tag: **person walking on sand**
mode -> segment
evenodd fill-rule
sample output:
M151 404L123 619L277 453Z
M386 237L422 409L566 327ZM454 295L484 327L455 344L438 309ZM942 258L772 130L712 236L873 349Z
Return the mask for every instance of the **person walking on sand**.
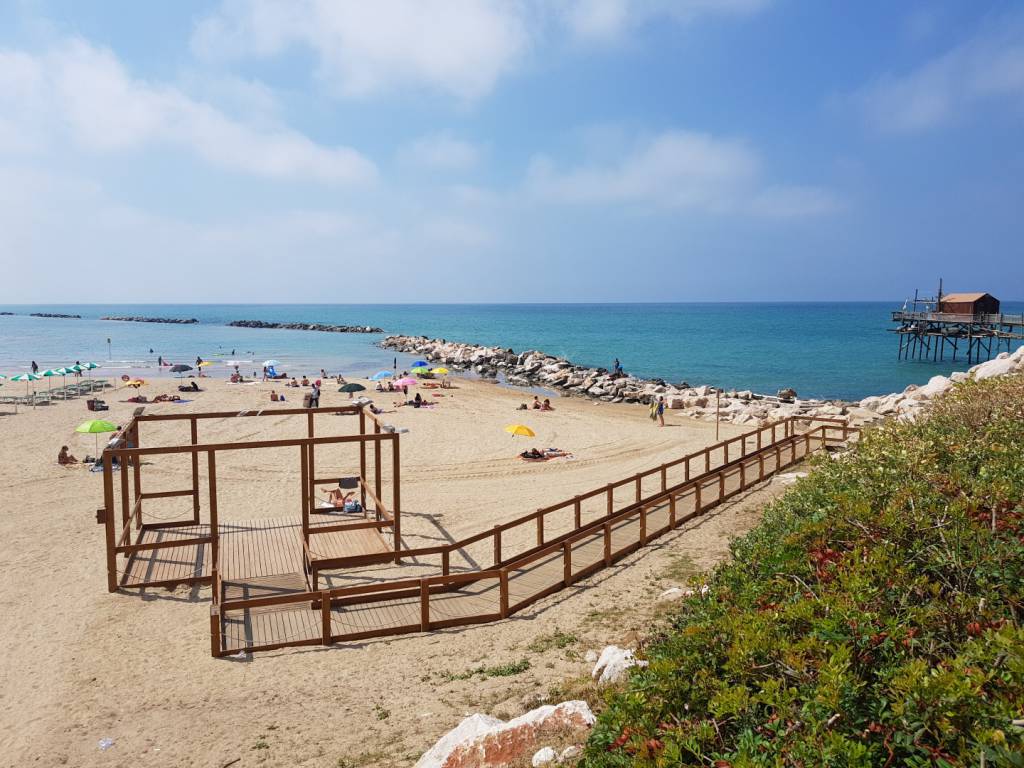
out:
M310 395L310 408L319 408L320 388L320 380L318 380L313 383Z
M33 360L31 363L31 371L34 375L38 373L38 367L37 363Z

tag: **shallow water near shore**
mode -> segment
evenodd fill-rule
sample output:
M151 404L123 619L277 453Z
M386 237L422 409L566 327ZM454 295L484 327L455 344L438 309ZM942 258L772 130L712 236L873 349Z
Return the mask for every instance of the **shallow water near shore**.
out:
M0 374L22 373L34 359L43 369L91 359L111 370L156 369L156 358L193 364L197 355L216 361L235 359L247 375L271 358L281 361L278 370L314 376L321 369L358 376L392 367L396 354L376 347L383 335L225 327L233 319L379 326L389 334L414 334L523 350L536 349L585 365L609 367L616 356L628 372L643 377L773 393L781 387L794 387L802 397L855 399L899 390L934 376L969 367L966 359L938 363L896 360L898 338L890 332L889 312L903 302L816 303L558 304L479 305L246 305L94 305L0 306L0 310L18 314L0 316ZM102 321L104 314L199 319L196 325L182 325ZM34 318L29 312L80 314L82 319ZM1002 302L1006 313L1024 312L1024 302ZM398 354L398 368L407 368L413 358ZM213 376L226 372L217 366L207 370Z

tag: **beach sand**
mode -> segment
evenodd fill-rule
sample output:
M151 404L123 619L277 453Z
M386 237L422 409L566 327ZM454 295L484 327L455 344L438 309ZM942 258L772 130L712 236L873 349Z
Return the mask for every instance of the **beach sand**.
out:
M212 659L209 653L209 588L107 593L102 528L95 523L95 510L103 504L101 474L55 464L62 443L80 458L94 450L94 437L73 432L78 423L97 416L123 424L137 405L124 401L134 392L118 388L103 395L112 409L103 415L86 412L84 398L33 409L1 407L3 480L0 484L0 550L5 568L1 589L4 647L0 659L0 764L54 766L313 766L408 765L465 715L481 711L507 718L522 713L556 684L590 674L584 653L611 643L636 644L658 612L657 595L726 556L729 539L757 522L763 503L783 491L778 481L748 492L616 564L502 622L425 634L257 654L248 660ZM433 409L400 408L383 419L410 432L401 436L403 529L410 547L469 534L714 443L715 424L685 421L669 411L666 429L656 428L643 408L559 397L551 414L515 410L533 394L460 378ZM217 461L220 522L297 514L298 462L292 451L238 452ZM190 403L149 405L148 413L269 408L270 384L235 385L210 377ZM279 438L304 434L304 418L278 416L203 423L203 440ZM145 472L160 489L187 486L187 461L159 460ZM571 450L575 458L534 464L516 460L516 453L533 445ZM524 660L529 668L508 677L467 673ZM157 425L144 424L143 445L183 437ZM140 390L149 397L176 391L177 380L157 377ZM537 439L512 438L501 427L519 421L536 429ZM349 402L328 384L320 401L323 407ZM337 418L339 434L352 432L353 416ZM291 406L301 405L301 390L286 389ZM367 392L387 408L395 396ZM153 512L173 518L173 503ZM744 430L723 424L723 438Z

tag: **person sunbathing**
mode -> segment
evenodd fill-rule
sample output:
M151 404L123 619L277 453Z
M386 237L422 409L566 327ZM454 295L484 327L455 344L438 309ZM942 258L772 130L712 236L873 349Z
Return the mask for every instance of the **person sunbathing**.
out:
M79 463L78 459L69 453L69 447L65 445L61 447L57 458L58 464L65 466Z
M346 493L341 487L331 489L327 501L337 509L341 509L345 512L358 512L362 511L362 507L361 502L355 499L355 491L350 491Z
M553 411L555 410L552 406L549 399L545 398L539 409L542 411Z
M305 387L310 386L310 382L308 378L304 375L302 380L301 381L301 386Z
M542 459L546 458L544 453L539 450L535 448L531 448L519 454L521 458L531 460L535 460Z
M540 410L542 407L538 396L535 395L531 407L533 409Z
M171 402L180 401L181 399L179 395L160 394L155 397L152 402L154 403L165 402Z
M279 396L276 392L276 391L272 389L270 393L270 401L275 402L279 401Z
M181 385L177 388L179 392L198 392L202 391L199 387L197 383L193 379L189 385Z
M293 377L291 381L286 384L286 386L291 387L299 387L299 384L295 378Z

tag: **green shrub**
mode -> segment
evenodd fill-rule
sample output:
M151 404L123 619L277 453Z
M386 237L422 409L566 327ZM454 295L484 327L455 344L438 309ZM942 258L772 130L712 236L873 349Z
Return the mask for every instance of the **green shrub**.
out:
M686 599L669 626L645 650L651 666L637 670L623 691L611 694L587 745L583 763L590 766L933 766L1024 765L1024 730L1011 722L1024 716L1024 631L1020 628L1024 583L1024 379L1017 377L958 385L918 424L889 423L866 432L856 449L839 457L815 459L815 471L767 509L761 525L733 544L733 558L710 575L708 596Z

